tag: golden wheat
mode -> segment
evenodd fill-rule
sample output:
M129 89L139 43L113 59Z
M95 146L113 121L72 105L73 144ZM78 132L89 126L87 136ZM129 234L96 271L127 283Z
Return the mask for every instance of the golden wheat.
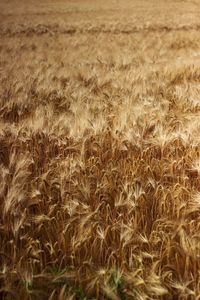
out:
M60 300L87 299L139 300L152 299L200 299L200 140L199 136L200 122L200 105L199 6L198 1L159 1L154 0L84 1L7 1L0 2L0 210L0 298L5 300L16 299Z

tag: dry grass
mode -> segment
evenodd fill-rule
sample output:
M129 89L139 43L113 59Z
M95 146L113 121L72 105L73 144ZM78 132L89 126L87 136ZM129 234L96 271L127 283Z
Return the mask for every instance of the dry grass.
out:
M0 298L5 300L16 299L60 300L87 299L137 300L154 299L200 299L200 135L200 58L199 13L200 5L198 1L113 1L49 1L3 1L0 5L0 210Z

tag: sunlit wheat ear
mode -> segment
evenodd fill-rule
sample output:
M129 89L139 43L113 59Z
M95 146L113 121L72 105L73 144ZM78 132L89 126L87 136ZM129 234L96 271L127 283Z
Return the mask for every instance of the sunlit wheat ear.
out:
M173 137L172 132L170 132L166 129L165 129L161 126L156 126L155 131L154 137L151 138L152 143L156 145L161 146L162 149L164 149L164 146L173 139Z
M173 132L172 134L173 142L179 141L183 146L187 147L189 145L194 147L196 142L199 143L197 142L199 141L194 142L195 137L194 139L193 137L193 128L191 127L186 127L185 130L179 129Z
M96 134L101 133L106 128L108 124L107 124L108 122L106 118L103 114L103 113L99 115L98 114L98 118L94 118L93 120L89 119L88 121L89 125L88 123L88 128L91 128L95 135Z
M147 279L148 292L149 292L152 297L154 295L159 296L163 296L167 294L168 292L168 290L164 287L162 286L161 279L159 275L157 275L155 271L156 271L157 265L159 265L159 261L157 261L153 266L150 272L150 274Z
M192 280L190 281L183 282L173 281L171 282L171 286L176 289L179 293L181 295L187 299L187 297L195 296L195 292L188 287L191 285Z
M70 216L70 217L74 215L78 210L79 206L79 202L76 200L72 200L74 201L67 201L66 204L63 205L63 210L66 211L67 211L67 212Z

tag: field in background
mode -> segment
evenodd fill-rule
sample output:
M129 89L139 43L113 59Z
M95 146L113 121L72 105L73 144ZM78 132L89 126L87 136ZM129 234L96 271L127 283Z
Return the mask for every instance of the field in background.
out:
M70 1L11 1L2 0L0 6L0 298L5 300L16 299L52 300L87 299L137 300L166 299L195 300L200 298L200 85L200 1L138 1L100 1L84 0Z

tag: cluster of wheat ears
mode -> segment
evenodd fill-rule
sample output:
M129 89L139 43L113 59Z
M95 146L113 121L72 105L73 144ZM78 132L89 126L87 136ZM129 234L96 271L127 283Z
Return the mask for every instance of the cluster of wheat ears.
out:
M0 299L49 300L89 299L136 300L167 299L200 299L200 108L200 39L198 25L184 25L173 23L171 19L156 23L151 12L146 17L150 25L134 21L130 25L123 15L118 23L111 18L113 11L102 19L102 11L89 11L96 16L92 24L88 24L85 7L80 21L79 10L69 13L69 24L59 21L61 17L33 14L33 20L28 22L25 16L1 15L0 48ZM143 6L141 16L146 11Z

